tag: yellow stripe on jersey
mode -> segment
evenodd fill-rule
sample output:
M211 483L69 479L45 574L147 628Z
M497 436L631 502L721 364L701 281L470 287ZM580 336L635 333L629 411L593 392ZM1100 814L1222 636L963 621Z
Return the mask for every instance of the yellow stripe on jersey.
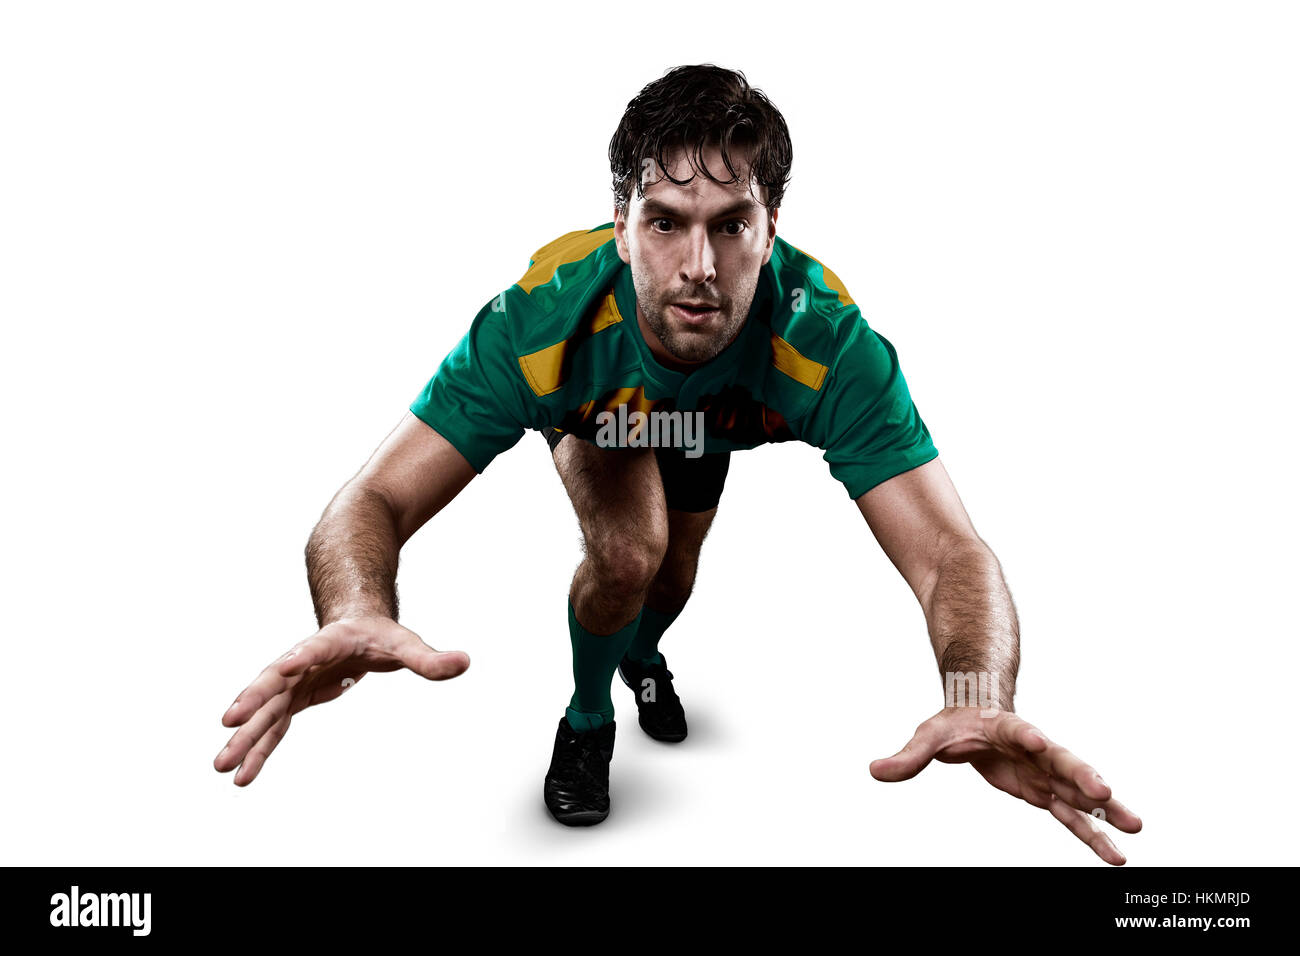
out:
M841 305L855 305L854 301L848 292L846 287L836 274L817 259L799 248L795 250L822 266L824 283L829 289L837 294Z
M771 338L773 364L779 370L796 381L814 390L820 390L828 371L828 367L805 357L787 341L774 333Z
M568 342L561 342L554 345L518 358L519 365L526 380L532 391L539 397L558 390L563 383L562 370L565 347Z
M616 412L621 405L627 405L629 415L637 411L648 413L655 410L657 403L645 397L643 385L632 388L620 388L606 402L604 410Z
M524 376L534 394L540 397L555 391L563 385L565 376L564 361L566 353L570 347L575 347L591 335L622 321L613 292L609 292L590 321L572 336L564 341L521 357L518 361Z
M581 260L611 239L614 231L612 227L593 231L578 231L567 233L535 252L529 269L517 283L525 293L530 293L534 287L548 283L554 276L558 268L565 264Z
M614 293L610 292L593 318L589 328L593 334L623 320L621 313L618 308Z

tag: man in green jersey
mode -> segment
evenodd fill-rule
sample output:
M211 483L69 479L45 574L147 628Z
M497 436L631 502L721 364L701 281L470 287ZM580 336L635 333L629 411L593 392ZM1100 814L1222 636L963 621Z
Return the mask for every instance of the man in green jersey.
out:
M706 65L678 68L646 87L629 105L609 146L616 212L612 222L566 233L535 251L522 278L487 301L380 448L329 505L307 544L309 581L320 630L268 667L234 702L222 722L239 728L213 765L243 786L254 779L299 709L337 697L367 672L408 668L433 681L456 677L469 665L463 652L435 650L397 622L396 568L402 544L529 429L543 434L580 522L585 548L567 600L575 686L558 728L543 795L552 816L569 826L598 823L609 815L608 776L616 726L610 688L615 673L633 690L641 728L657 739L678 743L687 735L685 712L658 644L691 596L700 548L715 514L733 451L795 439L817 447L922 605L945 687L945 708L921 724L901 752L870 765L875 778L892 782L916 776L931 760L969 763L996 787L1049 811L1108 863L1125 860L1092 817L1136 833L1142 821L1115 799L1093 769L1012 712L1020 643L1015 609L995 556L974 530L907 388L893 344L869 326L838 276L775 232L792 156L788 130L778 110L737 72Z

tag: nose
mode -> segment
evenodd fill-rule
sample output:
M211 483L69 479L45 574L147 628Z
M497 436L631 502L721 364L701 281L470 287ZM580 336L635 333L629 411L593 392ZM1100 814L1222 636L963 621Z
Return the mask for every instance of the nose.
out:
M697 285L711 283L716 279L715 257L706 227L697 225L688 231L681 266L681 276L684 281Z

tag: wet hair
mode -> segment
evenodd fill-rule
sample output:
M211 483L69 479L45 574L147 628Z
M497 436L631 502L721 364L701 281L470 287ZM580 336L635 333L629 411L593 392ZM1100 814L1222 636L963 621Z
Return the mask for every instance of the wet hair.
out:
M743 73L709 64L679 66L647 85L630 101L610 142L609 155L616 207L625 213L634 187L638 197L644 197L643 167L652 158L663 177L680 186L693 180L695 173L682 181L669 176L665 160L667 153L684 148L692 169L721 184L741 181L731 151L746 151L751 176L767 190L766 208L771 212L779 207L791 174L792 146L785 119L761 91L750 87ZM718 146L731 180L717 179L704 164L704 150L712 146Z

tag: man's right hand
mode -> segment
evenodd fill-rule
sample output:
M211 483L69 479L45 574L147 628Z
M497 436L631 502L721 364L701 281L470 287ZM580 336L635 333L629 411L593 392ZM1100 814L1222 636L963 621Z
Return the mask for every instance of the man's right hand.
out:
M267 758L287 732L292 716L306 707L335 699L369 672L382 672L406 668L430 680L442 680L458 676L469 667L469 656L460 651L439 652L423 642L419 636L388 617L350 617L330 623L268 666L237 698L221 719L225 727L240 727L214 761L214 769L224 773L239 767L233 783L244 787L256 778Z

